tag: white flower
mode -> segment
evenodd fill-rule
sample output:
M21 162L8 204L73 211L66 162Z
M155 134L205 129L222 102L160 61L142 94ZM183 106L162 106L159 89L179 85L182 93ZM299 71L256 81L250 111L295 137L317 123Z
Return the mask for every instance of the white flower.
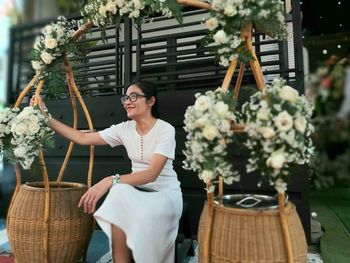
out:
M44 27L43 32L45 34L51 34L53 30L53 29L52 25L48 25Z
M224 12L224 14L230 17L231 17L237 14L237 10L235 6L229 4L225 7Z
M288 114L288 112L284 111L280 113L279 113L275 119L275 125L277 126L278 130L282 131L286 131L290 130L293 126L293 120L291 116L291 115Z
M314 220L317 216L317 213L316 212L312 212L311 215L311 216Z
M137 9L141 10L144 9L144 4L139 0L132 0L133 4L134 2L134 7Z
M212 140L218 135L218 131L216 127L212 125L208 125L204 127L203 131L203 135L206 139L211 140Z
M202 95L196 99L195 105L194 105L196 110L203 111L205 111L208 107L209 106L207 97L203 95Z
M266 165L275 169L281 169L286 160L284 155L280 152L273 152L270 157L266 160Z
M210 183L211 180L213 180L213 172L209 170L203 170L203 172L201 174L202 179L206 184Z
M31 61L32 66L35 71L37 71L41 69L41 63L38 61Z
M51 64L51 62L52 62L54 58L48 53L44 51L43 51L40 56L42 60L43 60L45 64Z
M112 1L108 1L106 5L106 7L107 11L113 13L111 14L115 15L117 11L116 2Z
M275 136L275 130L274 132L273 128L269 127L261 127L260 126L259 131L265 139L270 139Z
M226 34L223 30L219 30L219 31L215 33L213 37L215 42L218 44L223 44L228 42L228 39Z
M16 147L14 150L14 153L16 157L21 158L25 157L27 151L26 151L25 147L21 146L19 146L20 147Z
M25 134L25 133L27 130L27 126L23 123L14 123L14 131L17 135L21 136L21 135Z
M298 115L294 122L295 127L299 132L304 133L307 125L307 121L306 120L303 116L299 115Z
M34 135L39 131L40 127L38 123L34 123L30 124L28 128L29 128L29 132L33 135Z
M217 102L214 106L214 108L217 113L220 117L225 117L228 112L229 108L228 105L221 101Z
M280 178L279 178L275 181L274 186L275 184L275 189L276 189L278 193L282 194L283 192L284 194L287 189L287 184Z
M106 17L106 14L107 10L106 6L102 5L99 7L98 13L99 11L99 13L102 17Z
M53 48L57 47L57 43L56 39L52 38L45 38L45 47L49 49L55 49Z
M202 117L200 118L199 118L195 121L196 127L202 127L206 126L209 122L208 118Z
M279 97L283 99L291 102L295 102L299 96L298 91L293 88L289 86L285 85L286 86L283 86L279 92Z
M258 112L257 113L257 119L264 120L268 120L269 118L270 110L266 108L260 108Z
M211 18L206 21L206 25L209 30L212 31L216 28L218 27L218 20L214 17Z

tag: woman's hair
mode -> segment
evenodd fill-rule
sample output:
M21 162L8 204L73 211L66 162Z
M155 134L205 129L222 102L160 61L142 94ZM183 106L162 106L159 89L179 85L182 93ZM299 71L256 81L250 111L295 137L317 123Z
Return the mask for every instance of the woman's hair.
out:
M146 81L135 80L128 84L127 88L133 85L134 85L140 88L145 95L147 100L149 100L152 96L155 97L155 102L152 107L151 109L151 113L153 117L158 118L159 116L158 105L157 90L154 85L150 82Z

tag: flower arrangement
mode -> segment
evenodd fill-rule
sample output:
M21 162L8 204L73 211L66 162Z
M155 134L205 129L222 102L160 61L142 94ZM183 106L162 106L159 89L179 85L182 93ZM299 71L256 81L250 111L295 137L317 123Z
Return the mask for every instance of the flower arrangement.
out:
M279 193L284 193L287 187L287 183L290 179L291 168L298 164L303 164L308 162L314 149L311 137L314 128L310 121L313 110L313 105L303 96L299 96L298 91L287 85L283 79L274 79L271 85L267 85L263 92L258 92L251 96L249 101L242 106L242 119L246 124L246 129L248 137L245 143L246 147L250 150L247 167L247 172L251 172L259 170L263 178L275 187Z
M217 46L215 50L219 64L226 67L229 66L230 62L235 59L245 62L251 58L243 48L244 42L241 41L239 32L246 23L252 22L255 28L259 29L273 37L277 37L283 40L287 35L287 31L285 23L284 12L285 14L283 1L277 0L219 0L211 0L212 10L210 13L210 18L206 20L206 25L209 30L209 32L205 39L205 44L207 45L213 43Z
M11 145L11 140L12 136L11 131L11 126L13 122L19 111L19 109L17 108L11 108L5 107L0 113L0 150L2 154L6 156L9 149Z
M233 132L230 125L235 122L236 118L234 114L236 101L234 101L232 93L219 88L214 91L207 91L204 96L197 92L195 104L186 110L184 123L187 134L186 148L184 152L186 158L184 161L184 168L198 172L199 178L207 184L214 181L218 175L222 175L225 183L230 184L239 180L238 172L233 170L232 162L228 161L229 156L228 151L229 146L233 141ZM206 191L213 191L215 186L213 186Z
M39 147L45 145L48 147L53 147L53 137L52 139L53 131L49 128L47 119L41 112L39 108L30 106L31 107L26 107L19 113L19 109L15 108L11 109L7 108L0 113L0 121L3 128L4 125L4 136L1 136L1 145L7 145L1 148L4 157L13 163L18 163L26 170L30 169L34 161L35 156L37 156L39 152Z
M350 98L347 94L350 86L350 68L349 59L332 56L318 67L316 71L309 76L309 80L306 91L307 96L314 101L315 109L313 117L316 131L314 138L316 152L310 163L311 168L310 172L312 185L318 189L332 186L338 183L343 183L350 182L350 166L348 161L350 157Z
M56 94L64 87L63 64L62 55L66 53L66 54L70 55L78 52L77 48L72 38L72 34L74 33L74 28L76 25L76 21L66 21L68 20L61 15L58 19L57 23L52 23L44 27L41 35L36 38L33 49L31 53L31 63L33 68L39 75L39 80L43 78L46 82L46 86L47 90L52 92L52 94Z
M175 0L129 0L131 1L123 0L89 0L83 9L82 14L86 21L92 21L94 25L102 28L104 33L106 25L113 24L119 24L123 16L127 16L130 18L134 19L137 24L141 24L143 22L144 18L148 17L151 13L160 13L168 17L174 16L179 22L182 22L182 14L179 6Z

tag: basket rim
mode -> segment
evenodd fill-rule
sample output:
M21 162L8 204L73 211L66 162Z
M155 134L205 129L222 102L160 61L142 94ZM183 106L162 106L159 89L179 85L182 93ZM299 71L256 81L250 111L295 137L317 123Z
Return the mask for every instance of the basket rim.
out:
M64 182L50 181L49 183L50 187L50 191L66 191L79 190L85 188L87 188L87 185L82 183L72 182ZM45 185L43 181L37 181L33 182L27 182L21 185L21 188L26 190L37 191L44 191L45 189ZM65 188L56 188L56 186L62 186Z

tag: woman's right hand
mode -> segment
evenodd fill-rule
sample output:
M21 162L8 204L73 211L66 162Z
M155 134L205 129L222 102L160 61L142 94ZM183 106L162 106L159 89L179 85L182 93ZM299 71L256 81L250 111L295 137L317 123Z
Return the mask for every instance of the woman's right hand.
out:
M38 105L42 113L47 117L48 117L48 111L46 106L43 100L42 101L42 97L40 95L38 96L37 97L38 100ZM30 101L30 106L34 106L35 97L36 97L35 95L33 95Z

